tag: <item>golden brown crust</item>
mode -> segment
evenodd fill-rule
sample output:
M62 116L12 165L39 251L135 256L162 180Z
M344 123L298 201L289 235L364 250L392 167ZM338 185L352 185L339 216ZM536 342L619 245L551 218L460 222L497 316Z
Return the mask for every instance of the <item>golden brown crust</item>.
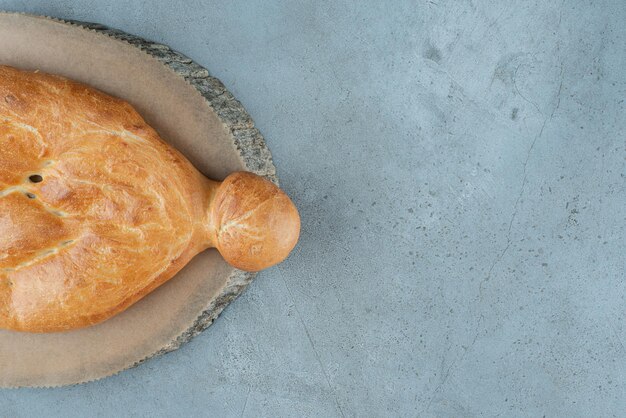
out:
M299 238L300 220L297 209L283 191L267 180L250 173L238 172L227 177L217 191L212 207L211 217L215 225L214 243L223 257L231 264L243 270L258 271L272 266L284 260L295 246Z
M227 181L225 188L203 177L182 155L162 141L129 104L81 84L48 74L24 72L0 65L0 328L34 332L62 331L92 325L119 313L173 276L198 253L216 243L228 261L240 267L254 271L282 260L295 244L294 230L297 210L280 189L263 186L257 196L258 184L249 179L250 190ZM264 259L255 261L252 255L237 249L237 239L248 249L245 237L231 235L232 226L225 226L213 220L211 214L219 214L221 219L235 220L256 204L251 198L228 208L212 209L214 199L224 203L231 193L241 197L250 192L259 200L274 193L273 199L246 218L256 228L288 228L291 232L265 233L267 244L257 255ZM287 211L290 221L282 223L271 215L272 210ZM259 177L239 174L247 179ZM287 236L287 244L278 242Z

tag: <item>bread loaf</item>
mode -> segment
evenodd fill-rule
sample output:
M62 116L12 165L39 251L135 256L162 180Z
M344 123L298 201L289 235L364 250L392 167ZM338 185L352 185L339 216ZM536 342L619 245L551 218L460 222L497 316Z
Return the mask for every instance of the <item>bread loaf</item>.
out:
M197 254L215 246L227 262L240 269L257 272L285 259L298 241L300 221L297 209L286 195L269 181L250 173L235 172L220 183L206 178L181 154L160 139L158 135L129 104L82 84L52 75L0 66L0 328L32 332L64 331L99 323L122 311L171 278Z

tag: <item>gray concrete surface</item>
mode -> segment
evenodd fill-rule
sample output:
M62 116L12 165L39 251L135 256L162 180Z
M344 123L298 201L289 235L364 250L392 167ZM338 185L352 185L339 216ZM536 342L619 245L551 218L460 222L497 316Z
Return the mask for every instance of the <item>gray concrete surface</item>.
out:
M244 296L231 305L213 327L179 351L151 361L135 369L96 383L62 389L0 391L0 416L224 416L465 417L526 416L541 417L626 416L625 246L626 242L626 4L622 1L427 1L423 2L245 1L95 1L0 0L0 8L99 22L168 44L193 58L217 75L248 109L271 146L282 182L302 210L303 234L299 248L285 264L261 274Z

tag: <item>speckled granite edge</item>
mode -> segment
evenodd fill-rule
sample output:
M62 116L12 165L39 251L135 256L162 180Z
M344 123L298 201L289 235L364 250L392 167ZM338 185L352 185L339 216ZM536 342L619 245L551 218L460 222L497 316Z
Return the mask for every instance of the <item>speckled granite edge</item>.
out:
M255 127L252 119L242 106L217 78L211 76L207 70L189 58L165 45L149 41L97 23L66 20L48 16L39 16L65 24L96 32L137 47L171 69L201 94L232 134L233 141L247 170L262 176L279 185L271 154L262 135ZM150 359L176 350L209 327L231 301L236 299L255 278L256 274L235 270L228 279L219 296L209 301L208 305L188 329L168 344L152 354L122 369L97 378L75 383L74 385L109 377L142 364Z

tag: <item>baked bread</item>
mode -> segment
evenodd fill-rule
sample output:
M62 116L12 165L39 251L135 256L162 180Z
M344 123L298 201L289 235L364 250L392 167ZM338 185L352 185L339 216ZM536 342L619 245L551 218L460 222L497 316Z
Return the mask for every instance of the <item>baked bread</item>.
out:
M251 173L235 172L220 183L206 178L181 154L161 140L158 135L129 104L82 84L52 75L0 66L0 328L31 332L63 331L96 324L121 312L172 277L197 254L215 246L227 262L240 269L258 271L285 259L298 241L300 222L297 210L288 197L272 183Z

